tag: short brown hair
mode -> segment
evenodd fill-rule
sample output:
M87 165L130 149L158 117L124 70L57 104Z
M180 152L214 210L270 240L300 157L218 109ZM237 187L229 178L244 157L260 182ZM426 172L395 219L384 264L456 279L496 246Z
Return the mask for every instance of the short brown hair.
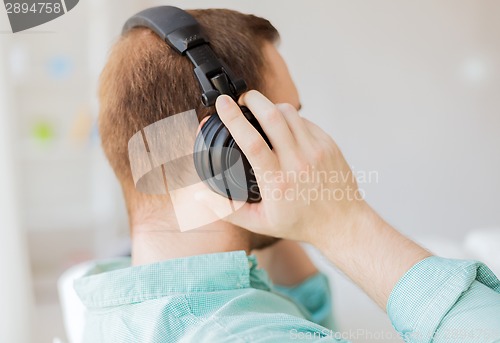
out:
M139 130L164 118L191 109L195 109L199 120L213 112L214 108L204 108L201 103L201 95L198 83L194 76L193 67L188 59L179 55L149 29L136 28L123 35L114 46L100 78L99 99L100 103L99 126L103 149L114 171L121 183L126 196L133 184L127 148L129 139ZM262 48L264 42L275 42L279 37L277 30L265 19L225 9L188 10L199 22L210 40L211 46L220 59L225 61L235 74L246 81L249 89L257 89L265 94L264 75L264 58Z

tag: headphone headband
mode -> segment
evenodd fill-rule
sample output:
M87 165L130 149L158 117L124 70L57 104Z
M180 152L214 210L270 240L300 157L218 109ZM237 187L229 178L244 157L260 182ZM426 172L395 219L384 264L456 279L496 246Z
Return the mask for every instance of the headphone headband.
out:
M143 10L127 20L122 30L123 34L136 27L145 27L150 29L155 33L178 53L187 56L195 66L194 71L202 90L202 101L205 106L213 106L217 97L221 94L226 94L236 99L248 88L244 80L236 78L228 66L215 55L209 44L209 40L204 34L202 28L195 18L185 11L174 6L160 6Z

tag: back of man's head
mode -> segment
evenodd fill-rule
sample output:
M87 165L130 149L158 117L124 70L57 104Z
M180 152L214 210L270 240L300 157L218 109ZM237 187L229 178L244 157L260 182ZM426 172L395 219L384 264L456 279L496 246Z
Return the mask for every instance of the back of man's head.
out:
M154 197L139 194L134 187L128 153L128 141L137 132L145 127L162 119L195 108L199 120L214 112L214 108L204 108L201 102L201 93L193 72L193 66L187 58L179 55L149 29L137 28L126 33L114 46L101 76L99 96L100 103L99 128L104 151L122 186L128 208L129 214L132 218L137 207L144 207L144 202L152 201ZM262 46L267 42L274 43L279 37L275 28L266 20L255 16L224 9L208 9L187 11L199 21L210 41L210 45L220 59L226 62L236 75L246 81L249 89L255 89L265 93L264 76L266 72ZM175 146L165 147L169 149L185 149L185 142L179 137Z

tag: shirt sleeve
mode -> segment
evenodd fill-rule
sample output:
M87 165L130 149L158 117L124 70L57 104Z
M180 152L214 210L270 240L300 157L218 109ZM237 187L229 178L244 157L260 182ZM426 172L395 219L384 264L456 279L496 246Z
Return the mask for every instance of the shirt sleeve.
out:
M274 291L289 298L295 302L307 316L309 320L313 322L329 329L334 330L335 328L332 309L332 302L331 289L327 277L322 273L318 272L301 283L292 287L277 285L272 286Z
M433 256L423 260L415 265L401 278L392 291L387 304L387 312L394 327L406 342L431 342L435 343L454 342L489 343L500 342L500 281L488 267L482 263L475 261L446 259Z

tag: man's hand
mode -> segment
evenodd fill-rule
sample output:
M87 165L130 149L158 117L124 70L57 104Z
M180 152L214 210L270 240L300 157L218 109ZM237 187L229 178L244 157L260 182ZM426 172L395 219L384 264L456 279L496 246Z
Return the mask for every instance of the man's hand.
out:
M367 207L358 191L355 178L335 142L319 127L300 116L295 108L288 104L275 105L258 91L250 91L241 96L240 103L251 110L261 125L273 147L272 151L261 136L242 114L237 104L228 96L223 95L217 99L216 106L220 117L227 127L248 159L254 170L259 186L262 198L260 203L244 205L232 215L223 219L258 233L308 242L315 244L319 240L327 233L331 235L341 234L352 226L359 213ZM206 202L217 212L217 206L221 199L214 195L204 195L211 200Z
M299 116L296 109L287 104L275 105L257 91L251 91L241 96L240 103L248 107L256 117L273 146L272 151L261 136L242 114L236 103L229 96L221 96L217 99L216 106L220 117L253 167L261 191L262 199L260 203L246 204L229 216L220 218L257 233L312 243L324 253L331 261L357 284L380 306L384 308L395 283L414 265L431 254L399 233L381 218L358 194L356 180L335 142L319 127ZM227 206L227 201L214 193L207 191L199 196L216 213Z

